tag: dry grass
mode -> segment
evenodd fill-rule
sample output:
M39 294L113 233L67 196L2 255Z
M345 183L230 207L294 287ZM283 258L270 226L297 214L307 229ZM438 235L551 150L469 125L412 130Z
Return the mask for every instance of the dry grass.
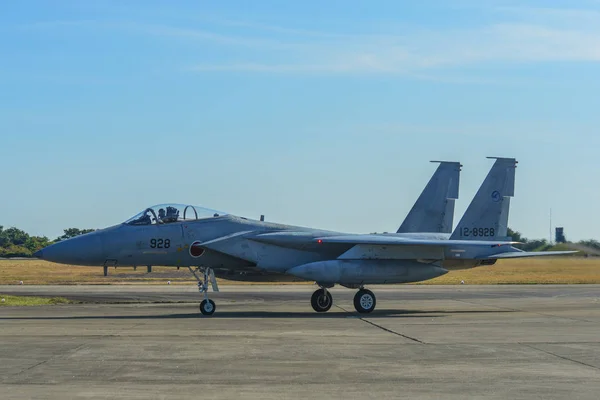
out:
M0 307L5 306L35 306L44 305L65 304L72 303L69 300L61 297L47 298L27 296L0 295Z
M460 284L462 279L467 284L589 284L600 283L600 257L592 257L588 258L572 257L552 257L527 258L508 260L499 260L494 266L483 266L467 270L452 271L445 275L435 279L420 283L421 284Z
M103 267L84 267L58 264L36 259L30 260L0 260L0 284L19 284L20 280L25 284L115 284L150 283L163 284L167 281L174 283L184 282L188 283L195 282L195 278L190 274L187 268L178 269L166 267L153 267L153 272L148 274L145 267L138 267L136 272L131 267L109 268L109 277L103 277Z
M453 271L444 276L419 284L460 284L462 279L467 284L561 284L600 283L600 258L563 257L549 258L545 257L508 260L502 260L493 266L485 266L467 270ZM102 268L85 267L62 265L39 260L0 260L0 284L18 284L21 280L26 284L164 284L169 281L174 284L195 283L194 279L185 267L178 271L174 268L162 267L154 267L152 273L148 274L145 268L139 267L136 272L131 268L109 269L109 276L104 278ZM230 282L218 280L224 285Z

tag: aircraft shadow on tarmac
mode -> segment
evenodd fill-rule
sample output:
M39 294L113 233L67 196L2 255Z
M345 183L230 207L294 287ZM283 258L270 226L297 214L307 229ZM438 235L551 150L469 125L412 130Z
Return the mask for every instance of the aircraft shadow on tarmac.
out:
M446 317L459 314L489 314L508 313L515 312L515 310L472 310L438 311L400 310L376 310L369 314L359 314L355 312L337 311L325 313L306 312L258 311L220 311L209 317L202 317L199 312L189 313L184 313L137 315L101 315L53 316L11 317L0 317L0 321L3 320L89 320L104 319L133 320L176 319L185 319L244 318L309 318L340 319L353 318L357 319L388 318L433 318Z

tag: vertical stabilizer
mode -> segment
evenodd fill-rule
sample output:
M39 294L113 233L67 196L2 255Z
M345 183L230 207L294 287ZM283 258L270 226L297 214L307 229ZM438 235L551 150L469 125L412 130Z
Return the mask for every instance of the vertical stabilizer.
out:
M487 176L453 233L450 239L473 240L505 239L507 234L510 198L514 196L515 174L517 161L513 158L504 158L488 157L496 160Z
M452 233L455 200L458 199L460 173L462 165L458 162L432 161L440 164L432 177L419 197L397 232L398 233L411 233L415 232L434 233Z

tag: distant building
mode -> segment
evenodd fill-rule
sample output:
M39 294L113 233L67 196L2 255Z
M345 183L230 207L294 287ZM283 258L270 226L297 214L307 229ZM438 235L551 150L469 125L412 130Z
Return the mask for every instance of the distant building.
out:
M566 241L566 239L564 235L564 228L562 227L556 227L555 230L555 243L565 243Z

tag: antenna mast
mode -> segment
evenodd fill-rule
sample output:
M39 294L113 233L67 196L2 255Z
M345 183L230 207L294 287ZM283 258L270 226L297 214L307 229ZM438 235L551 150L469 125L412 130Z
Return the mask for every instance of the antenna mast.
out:
M552 210L550 207L550 218L549 235L549 244L552 244Z

